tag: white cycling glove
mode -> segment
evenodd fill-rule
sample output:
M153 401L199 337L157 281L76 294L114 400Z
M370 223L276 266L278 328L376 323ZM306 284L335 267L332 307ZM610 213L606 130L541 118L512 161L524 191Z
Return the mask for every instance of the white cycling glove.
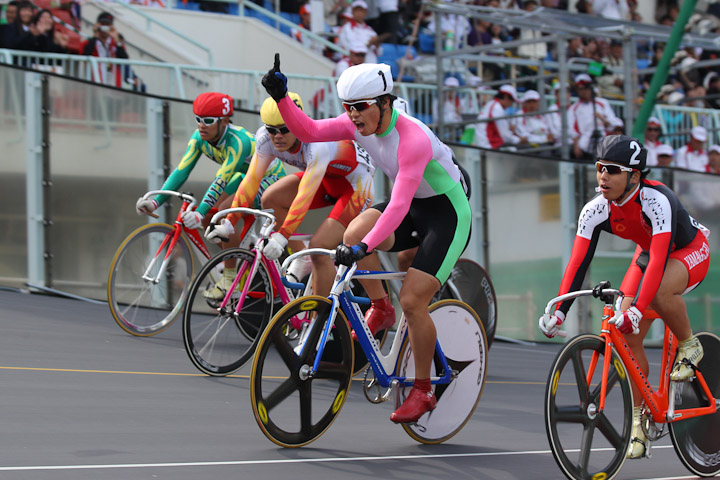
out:
M157 201L153 199L145 199L142 197L137 200L136 205L136 211L138 215L147 215L153 212L157 209L159 205Z
M539 327L540 329L546 337L551 338L555 337L560 331L560 327L563 323L565 319L565 315L562 311L558 310L551 314L545 314L539 318Z
M610 322L615 324L618 330L624 334L639 334L639 323L642 318L642 314L636 307L632 306L627 310L623 312L619 312Z
M182 221L185 226L190 229L196 229L202 227L202 221L204 217L203 215L196 211L185 211L182 215Z
M230 236L235 233L235 228L231 222L226 218L222 218L219 224L210 224L207 228L205 232L205 237L214 243L227 242Z
M288 242L287 238L280 233L275 231L270 237L267 243L262 250L264 255L270 260L274 260L279 258L285 250L286 245L287 246Z

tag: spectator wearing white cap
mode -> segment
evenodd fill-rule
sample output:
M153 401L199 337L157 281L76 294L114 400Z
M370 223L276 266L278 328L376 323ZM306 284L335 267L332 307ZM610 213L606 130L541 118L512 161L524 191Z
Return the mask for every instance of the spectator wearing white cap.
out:
M520 99L522 113L527 115L513 119L514 133L521 138L521 143L524 143L533 145L550 144L554 143L555 138L552 132L551 121L548 115L544 114L537 114L539 107L540 96L538 92L534 90L527 90Z
M645 131L643 143L648 152L647 157L647 166L653 166L657 165L657 148L664 143L659 140L661 133L661 127L659 119L653 116L648 119Z
M349 55L342 57L337 63L332 74L336 77L338 77L351 66L360 64L365 62L368 50L367 46L358 40L349 50Z
M365 61L368 63L377 63L377 57L380 52L379 47L382 42L382 38L378 36L377 32L369 25L365 21L368 10L368 4L363 0L354 0L350 6L353 19L344 24L339 31L337 42L339 47L349 51L359 43L366 45L367 49Z
M560 113L560 109L561 97L560 99L561 86L559 82L554 85L555 103L547 109L551 112L548 115L551 131L555 139L555 144L560 145L562 141L562 118ZM567 140L572 141L577 136L577 132L572 127L572 125L568 124ZM567 100L566 104L569 108L571 104L570 88L566 88Z
M574 130L577 134L573 140L573 157L589 159L593 158L596 143L607 134L607 128L611 126L617 117L615 115L607 100L595 95L592 79L588 74L583 73L575 76L575 89L578 95L578 101L571 106L568 111L568 119L569 127Z
M509 119L501 118L506 116L506 110L517 101L517 94L515 88L510 85L502 85L499 89L495 97L483 107L478 117L481 122L475 124L475 133L474 144L483 148L489 148L496 149L504 145L516 145L520 143L521 139L511 131Z
M608 135L625 135L625 126L624 122L621 118L617 117L611 121L611 124L608 130Z
M443 123L447 124L461 122L462 120L462 116L460 112L460 102L457 90L460 86L459 79L453 76L449 76L444 79L443 84L446 89L443 94L443 102L442 107ZM433 106L432 111L436 116L433 122L437 123L437 116L440 112L437 98L433 100Z
M656 162L653 166L663 167L667 167L674 166L674 150L671 145L665 144L659 144L655 149L655 156ZM648 162L646 166L651 166Z
M706 172L716 174L720 174L720 145L711 145L708 150L708 164L706 167Z
M675 165L680 168L691 170L704 172L709 161L707 151L703 148L704 144L707 140L707 130L701 126L696 126L691 131L690 141L685 145L679 148L676 153Z

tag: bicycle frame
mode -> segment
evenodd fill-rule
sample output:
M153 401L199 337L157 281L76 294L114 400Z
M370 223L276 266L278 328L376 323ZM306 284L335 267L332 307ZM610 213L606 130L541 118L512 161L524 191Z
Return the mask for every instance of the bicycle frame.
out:
M599 411L604 411L613 347L618 346L615 350L623 363L622 368L615 367L620 375L627 371L631 380L638 388L656 423L663 423L715 413L717 409L716 402L701 372L695 371L696 377L705 396L709 402L709 406L682 409L676 410L674 406L676 382L670 382L670 374L678 345L678 341L666 325L665 330L661 371L658 389L654 389L640 368L623 335L610 320L614 317L624 297L621 291L614 289L603 289L598 292L594 290L585 290L573 292L557 297L548 303L545 313L550 313L552 306L567 299L590 295L608 298L603 309L602 325L600 335L604 341L604 357L602 371L600 397L598 407ZM588 386L599 361L599 352L593 352L586 374L586 379ZM609 298L618 295L615 308Z
M188 237L199 251L208 259L211 255L198 231L194 229L188 229L182 222L181 217L184 212L195 205L196 201L192 195L168 190L154 190L146 193L143 198L148 198L154 195L170 195L179 197L183 201L173 226L173 231L172 235L166 235L161 244L156 251L153 257L141 278L146 281L158 284L170 261L171 253L175 247L182 232L186 233ZM150 273L162 255L162 263L157 273L153 278ZM163 257L161 252L168 246Z
M383 355L371 332L357 303L363 303L363 299L352 295L349 284L352 277L363 277L369 279L401 280L405 276L405 272L394 272L357 270L357 265L349 267L340 264L329 298L332 302L330 318L326 321L318 346L318 353L314 360L312 370L309 375L318 370L324 349L337 315L338 308L342 309L348 320L352 329L356 332L360 346L364 352L380 386L386 388L393 386L408 386L414 383L414 377L400 377L396 375L400 350L407 335L407 324L403 314L388 355ZM443 377L434 376L430 378L432 384L447 384L452 380L453 374L438 341L436 339L436 352L439 358L443 371ZM319 254L334 256L334 251L320 248L312 248L292 255L285 260L282 267L284 271L292 260L302 255ZM301 353L307 344L303 343L301 347ZM297 285L286 281L286 285Z

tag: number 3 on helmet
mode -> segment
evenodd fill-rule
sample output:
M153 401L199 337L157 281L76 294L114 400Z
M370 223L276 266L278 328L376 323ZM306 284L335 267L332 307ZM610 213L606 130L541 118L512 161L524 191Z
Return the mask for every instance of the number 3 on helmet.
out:
M193 113L200 117L214 117L218 118L231 116L233 113L233 98L226 94L215 92L207 92L199 95L193 103Z

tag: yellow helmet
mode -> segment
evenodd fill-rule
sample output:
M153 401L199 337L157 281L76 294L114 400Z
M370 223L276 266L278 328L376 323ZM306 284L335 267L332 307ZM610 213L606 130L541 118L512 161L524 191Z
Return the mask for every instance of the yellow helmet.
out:
M263 103L260 109L261 120L264 124L274 126L286 124L282 118L282 117L275 101L272 97L268 97ZM292 92L288 92L288 95L293 102L303 111L303 105L301 97L296 93Z
M260 120L266 125L285 125L285 122L280 114L280 110L277 108L277 104L272 97L267 97L260 108ZM296 92L288 92L288 95L293 102L303 111L302 99Z

